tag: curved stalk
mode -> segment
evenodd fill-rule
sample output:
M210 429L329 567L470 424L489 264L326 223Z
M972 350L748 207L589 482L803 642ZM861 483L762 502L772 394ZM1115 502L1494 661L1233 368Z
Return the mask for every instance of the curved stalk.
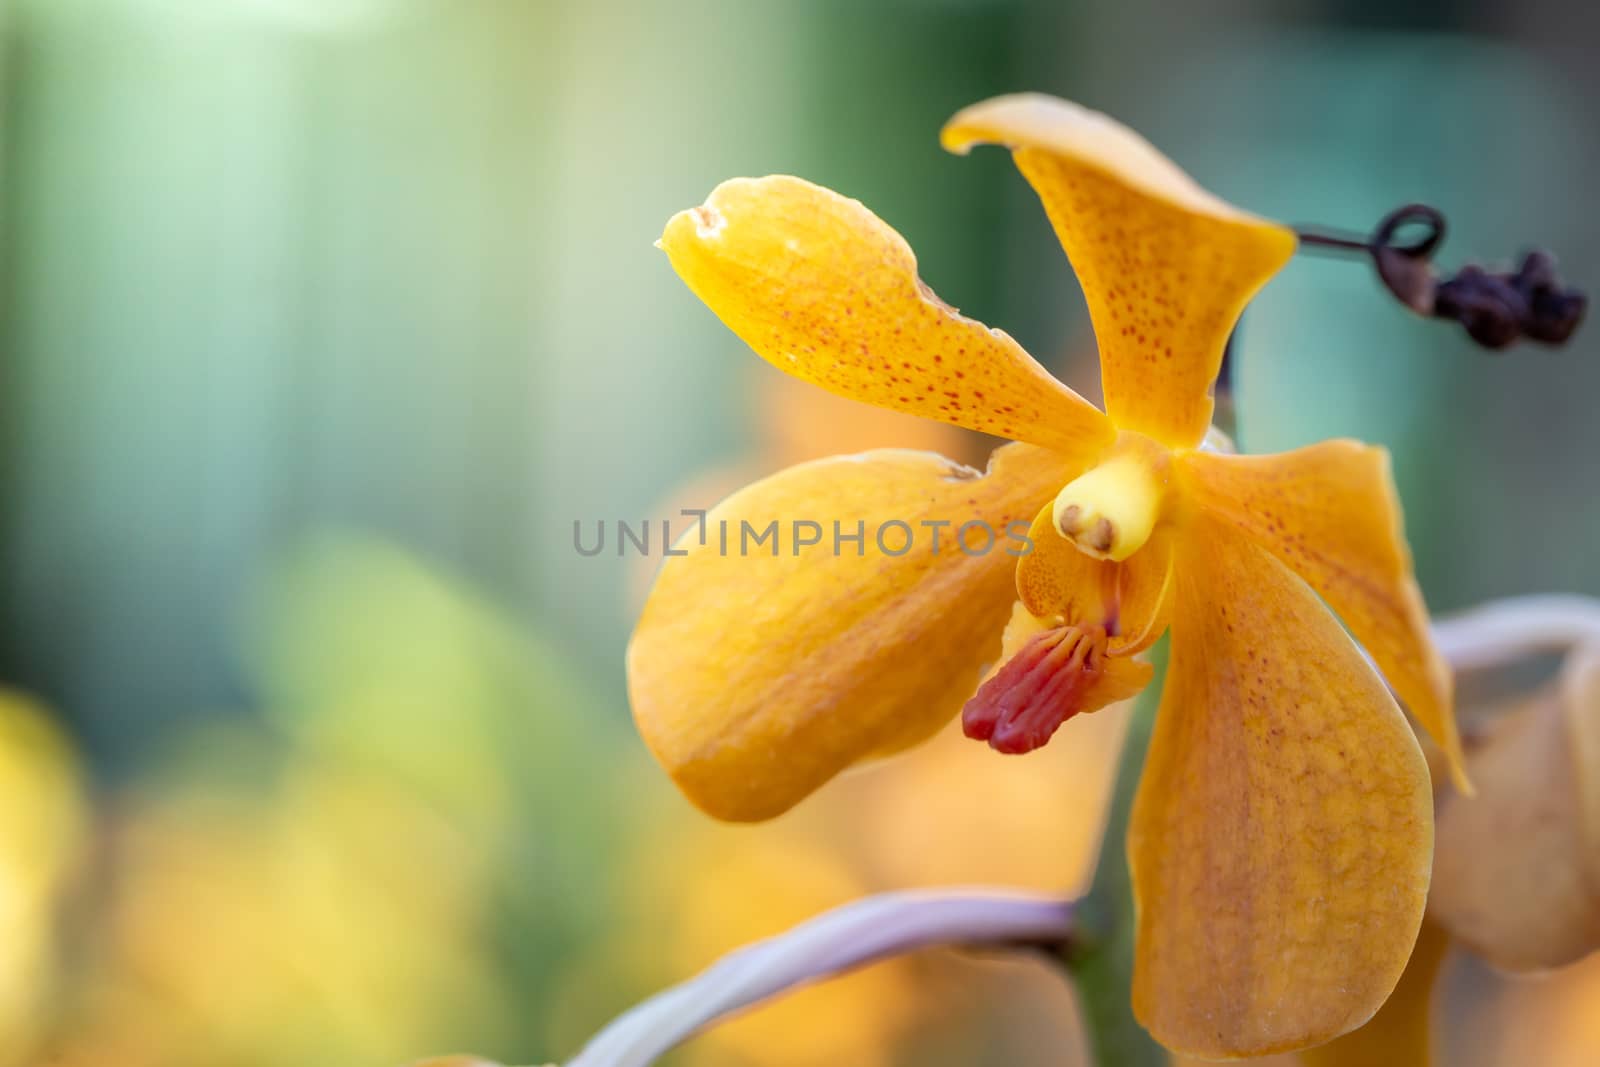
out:
M1561 651L1578 644L1600 644L1600 600L1579 595L1549 594L1500 599L1453 617L1436 620L1432 628L1436 644L1455 672L1489 669L1510 664L1538 652Z
M608 1025L566 1067L643 1067L711 1023L778 994L875 961L938 945L1031 946L1048 945L1053 949L1071 940L1074 928L1074 903L1068 900L989 889L882 893L838 908L774 937L734 951L700 974L637 1005Z

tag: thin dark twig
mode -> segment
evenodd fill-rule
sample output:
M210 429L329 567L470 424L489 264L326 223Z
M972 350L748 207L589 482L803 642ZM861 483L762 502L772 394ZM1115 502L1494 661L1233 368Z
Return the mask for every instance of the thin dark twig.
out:
M1297 227L1296 232L1301 244L1313 251L1324 249L1334 253L1351 252L1374 256L1384 248L1403 255L1420 258L1429 258L1442 242L1447 228L1446 219L1440 211L1426 204L1413 203L1394 210L1384 217L1372 235L1361 235L1346 231L1321 227ZM1399 242L1395 238L1404 227L1425 226L1425 233L1410 242Z
M1587 295L1559 281L1554 257L1541 249L1528 252L1515 270L1491 271L1472 263L1441 281L1431 260L1448 230L1443 213L1427 204L1412 203L1388 213L1368 237L1325 227L1297 227L1302 248L1309 252L1336 255L1361 255L1371 259L1383 284L1401 302L1417 314L1460 322L1474 341L1489 349L1502 349L1523 338L1548 345L1561 345L1571 338L1586 313ZM1403 231L1420 229L1410 241L1398 240Z
M1370 240L1364 236L1343 235L1339 232L1307 228L1296 228L1296 232L1303 250L1314 252L1322 249L1363 253L1369 253L1373 250Z

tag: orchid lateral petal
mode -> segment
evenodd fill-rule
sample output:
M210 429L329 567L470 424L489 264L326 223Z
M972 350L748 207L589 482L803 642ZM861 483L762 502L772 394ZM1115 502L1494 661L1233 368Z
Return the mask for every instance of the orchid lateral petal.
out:
M932 454L889 450L812 462L788 469L736 493L706 516L704 544L692 531L677 546L687 555L665 560L628 651L628 682L635 719L646 744L693 802L719 819L753 821L778 815L855 761L923 741L954 715L977 686L981 669L994 658L1014 599L1013 574L1028 519L1076 469L1052 451L1016 444L997 449L984 475ZM776 522L774 537L747 548L746 523L754 537Z
M963 154L977 143L998 143L1012 148L1017 165L1039 195L1083 289L1099 346L1107 411L1120 428L1139 431L1175 447L1197 445L1210 426L1213 404L1209 391L1219 369L1226 342L1245 304L1292 255L1297 240L1289 228L1242 212L1210 194L1139 135L1102 114L1048 96L1025 94L994 98L962 110L947 123L941 139L946 148Z
M791 176L726 181L701 205L671 218L659 243L689 288L760 356L787 373L852 399L1058 450L1086 461L1115 437L1110 422L1098 409L1055 379L1006 334L965 317L939 299L918 277L915 257L903 238L859 202Z
M1418 741L1382 682L1314 593L1274 558L1223 524L1198 514L1180 539L1167 685L1130 822L1129 850L1138 919L1133 997L1134 1013L1160 1043L1177 1051L1209 1059L1262 1055L1323 1043L1366 1022L1396 986L1421 923L1428 885L1432 836L1430 782Z
M1387 451L1351 440L1335 440L1276 455L1245 456L1195 452L1178 457L1179 476L1192 500L1239 529L1295 571L1322 595L1371 655L1413 717L1444 750L1457 788L1470 793L1454 711L1452 674L1431 636L1427 609L1415 579Z
M1151 646L1165 630L1172 571L1172 539L1168 531L1158 531L1141 550L1122 563L1091 558L1056 531L1050 504L1036 515L1029 532L1031 550L1017 564L1016 581L1019 597L1029 613L1040 619L1061 618L1067 625L1104 625L1112 635L1107 646L1113 655L1127 656Z

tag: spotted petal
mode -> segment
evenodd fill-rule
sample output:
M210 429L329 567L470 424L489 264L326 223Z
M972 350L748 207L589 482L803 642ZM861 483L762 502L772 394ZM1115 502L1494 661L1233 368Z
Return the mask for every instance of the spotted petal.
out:
M1129 846L1138 921L1133 1003L1137 1017L1166 1047L1209 1059L1260 1055L1322 1043L1365 1023L1396 986L1420 926L1428 884L1432 830L1428 773L1417 740L1381 681L1313 592L1279 562L1228 527L1200 515L1179 544L1170 666L1165 691L1130 824Z
M1139 431L1175 447L1197 444L1210 426L1213 404L1209 394L1229 335L1246 303L1292 254L1297 240L1288 228L1244 213L1213 196L1136 133L1102 114L1047 96L1027 94L996 98L967 108L950 120L942 134L945 147L963 153L979 142L1011 146L1017 165L1038 193L1083 288L1099 346L1107 411L1121 428Z
M1353 441L1334 440L1278 455L1244 456L1197 452L1178 457L1179 476L1192 498L1278 557L1318 591L1366 648L1412 714L1445 752L1458 788L1469 791L1454 712L1452 675L1432 641L1426 607L1415 579L1387 451Z
M720 185L702 206L679 213L669 221L660 243L683 280L745 343L778 368L848 398L1058 450L1086 461L1115 437L1108 419L1091 404L1055 380L1009 336L962 315L935 296L918 277L915 257L902 237L860 203L795 177L736 179Z
M775 817L858 759L903 748L928 737L959 710L996 654L1013 600L1013 573L1029 519L1078 469L1053 452L1019 444L998 449L985 476L926 452L880 451L801 464L732 495L706 517L703 545L693 530L679 545L688 555L667 560L644 609L628 652L629 688L636 722L647 744L690 799L715 817L743 821ZM751 546L745 528L759 535L775 520L775 539Z

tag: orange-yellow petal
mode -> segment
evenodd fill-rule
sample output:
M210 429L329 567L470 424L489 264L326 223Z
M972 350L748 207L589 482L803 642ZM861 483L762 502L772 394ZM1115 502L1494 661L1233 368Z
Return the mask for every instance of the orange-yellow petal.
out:
M1028 519L1076 470L1055 453L1022 444L997 449L985 475L930 454L888 450L822 460L788 469L734 495L706 516L704 545L693 530L678 545L688 555L665 560L627 652L629 689L635 718L646 743L691 800L715 817L743 821L775 817L856 760L923 741L958 711L995 655L1013 600L1013 573ZM776 521L775 538L751 547L741 535L762 533Z
M1170 530L1158 528L1144 547L1122 563L1091 558L1056 531L1050 504L1036 515L1029 531L1030 551L1017 563L1016 580L1018 595L1029 613L1042 620L1060 619L1068 625L1104 625L1111 636L1107 647L1114 655L1126 656L1148 647L1164 632L1171 585L1172 541Z
M1099 344L1107 411L1120 428L1139 431L1176 447L1199 443L1211 422L1213 404L1209 392L1219 368L1225 344L1245 304L1293 253L1297 239L1289 228L1239 211L1207 192L1139 135L1102 114L1051 97L1027 94L996 98L965 109L948 122L941 137L946 148L960 153L981 142L1011 146L1017 165L1036 190L1080 280Z
M1330 1043L1304 1051L1299 1057L1304 1067L1430 1067L1432 1061L1431 1011L1435 982L1450 945L1450 936L1433 921L1425 921L1405 970L1395 991L1368 1023Z
M1353 441L1335 440L1277 455L1247 456L1194 452L1178 457L1179 478L1191 498L1277 556L1321 594L1370 654L1412 715L1444 750L1458 788L1468 791L1453 703L1453 680L1448 666L1433 644L1426 607L1416 582L1387 451Z
M915 257L903 238L859 202L791 176L726 181L701 205L671 218L659 243L684 281L731 329L765 359L786 372L853 399L1047 447L1087 460L1115 437L1109 420L1091 404L1054 379L1008 335L965 317L939 299L918 277Z
M1366 1022L1396 986L1421 922L1429 879L1432 838L1430 782L1417 740L1380 679L1312 591L1270 555L1222 524L1197 515L1179 540L1167 684L1130 824L1129 849L1138 918L1133 1006L1139 1020L1168 1048L1207 1059L1261 1055L1323 1043Z

